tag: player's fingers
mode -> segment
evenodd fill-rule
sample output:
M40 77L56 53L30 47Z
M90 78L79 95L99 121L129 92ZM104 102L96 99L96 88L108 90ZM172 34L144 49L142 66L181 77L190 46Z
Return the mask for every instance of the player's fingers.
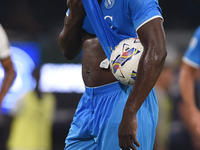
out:
M140 145L138 141L137 140L132 142L138 147L140 147Z
M134 136L132 136L131 139L134 144L138 147L140 147L140 145L137 139L136 135Z
M126 145L126 149L131 150L137 150L137 149L133 143L132 138L128 137L126 139L126 144L123 145Z
M130 150L128 142L126 138L125 137L123 138L119 138L119 145L121 149L122 150Z
M132 141L133 140L129 140L129 148L132 150L137 150L137 149L134 145Z
M139 143L137 140L132 142L138 147L140 147L140 143Z

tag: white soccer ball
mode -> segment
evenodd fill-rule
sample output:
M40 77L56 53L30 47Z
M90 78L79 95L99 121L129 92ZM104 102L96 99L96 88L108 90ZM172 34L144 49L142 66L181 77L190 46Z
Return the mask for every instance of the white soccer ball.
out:
M139 61L144 49L138 38L129 38L120 42L112 52L111 54L110 61L110 67L114 76L115 76L118 81L126 85L132 86L134 85L137 74L137 72Z

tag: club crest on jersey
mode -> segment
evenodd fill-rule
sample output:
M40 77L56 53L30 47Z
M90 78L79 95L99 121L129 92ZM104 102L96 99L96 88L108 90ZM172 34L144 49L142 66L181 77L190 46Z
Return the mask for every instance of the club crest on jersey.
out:
M112 8L115 2L115 0L105 0L105 4L104 2L106 8L108 9Z

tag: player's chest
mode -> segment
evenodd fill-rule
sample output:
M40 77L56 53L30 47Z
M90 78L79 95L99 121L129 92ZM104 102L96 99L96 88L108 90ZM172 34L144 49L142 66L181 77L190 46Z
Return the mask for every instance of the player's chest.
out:
M102 0L101 6L101 10L103 14L104 18L108 24L112 27L113 26L115 27L123 25L123 23L127 22L128 20L127 14L126 16L125 13L126 15L126 10L124 8L124 0Z

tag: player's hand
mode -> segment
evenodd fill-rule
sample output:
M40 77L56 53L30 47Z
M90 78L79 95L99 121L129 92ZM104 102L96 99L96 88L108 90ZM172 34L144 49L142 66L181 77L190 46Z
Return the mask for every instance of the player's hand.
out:
M84 7L82 3L82 0L67 0L67 6L70 10L69 15L71 15L73 19L74 18L84 19L84 18L86 14Z
M123 117L121 122L119 126L118 136L119 138L119 146L120 146L122 150L128 150L132 149L133 150L137 150L137 149L134 145L134 144L139 147L140 146L139 142L138 142L136 137L137 133L137 119L136 115L134 116L131 115L127 116L123 115L125 116Z

